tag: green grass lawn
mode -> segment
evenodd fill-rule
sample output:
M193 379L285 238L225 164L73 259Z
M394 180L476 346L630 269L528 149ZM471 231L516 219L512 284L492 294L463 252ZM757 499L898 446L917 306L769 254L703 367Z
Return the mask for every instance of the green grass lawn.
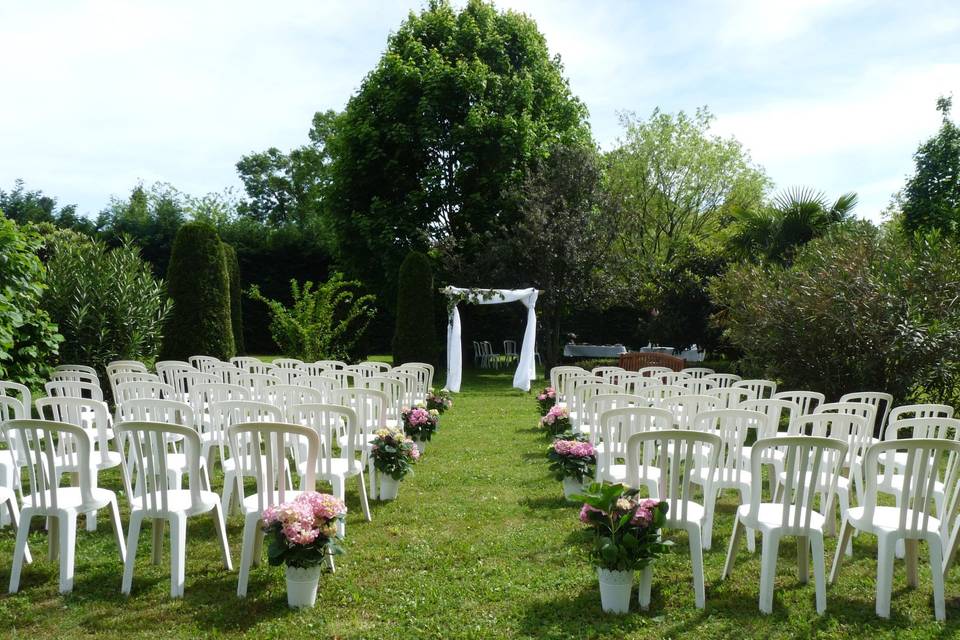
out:
M695 610L685 533L667 532L678 545L656 566L652 608L647 614L634 610L622 618L601 614L596 576L585 555L585 539L575 506L563 502L560 485L547 475L544 454L547 441L536 429L535 400L509 387L513 373L466 373L464 386L413 477L404 481L397 502L372 505L373 522L362 520L355 481L348 484L347 555L339 558L337 574L322 576L317 609L294 613L286 607L283 568L262 565L253 570L246 600L235 597L237 575L223 571L210 518L198 517L189 524L185 598L169 600L168 551L161 566L150 565L149 530L142 535L131 597L120 596L121 569L105 515L98 533L79 532L74 593L57 595L57 564L46 561L43 530L31 534L35 563L25 567L20 594L0 597L0 633L3 637L62 638L93 634L120 637L162 637L525 638L803 638L960 637L960 569L953 571L947 584L947 624L935 622L928 566L922 557L920 589L907 589L902 560L897 563L891 621L881 621L874 615L875 539L864 534L854 540L855 558L845 563L837 583L828 590L828 614L816 616L813 585L797 582L793 541L781 546L773 614L765 617L758 612L759 553L751 558L743 547L732 579L719 581L735 507L733 493L720 504L712 550L705 554L707 605L704 611ZM15 534L8 528L0 531L0 586L6 589ZM239 559L242 520L232 517L228 530L235 562ZM116 477L106 476L101 484L118 489ZM835 539L827 539L831 561Z

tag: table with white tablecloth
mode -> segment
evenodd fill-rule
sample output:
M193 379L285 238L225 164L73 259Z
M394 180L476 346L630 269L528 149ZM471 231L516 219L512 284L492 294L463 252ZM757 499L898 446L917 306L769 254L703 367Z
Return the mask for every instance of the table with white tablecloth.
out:
M628 351L623 345L599 345L577 344L568 344L564 346L564 356L572 358L614 358Z

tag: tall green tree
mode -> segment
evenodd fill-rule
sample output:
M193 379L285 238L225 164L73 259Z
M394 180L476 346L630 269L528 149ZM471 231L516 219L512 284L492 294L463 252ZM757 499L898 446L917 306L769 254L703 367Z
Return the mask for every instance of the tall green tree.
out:
M226 360L236 354L231 320L229 276L223 250L223 245L215 229L206 223L192 222L182 226L177 233L171 253L167 276L167 291L173 302L173 309L165 328L161 359L185 360L193 355L208 355Z
M337 121L329 146L332 160L329 212L338 240L340 261L354 274L392 294L381 299L391 300L399 264L411 249L423 251L442 243L467 261L484 250L484 234L518 219L514 192L536 161L545 157L550 146L556 142L584 143L590 139L585 106L571 94L559 59L550 56L546 42L533 20L519 12L498 12L491 3L469 0L461 10L444 0L432 0L420 14L411 13L392 36L378 65L366 78Z
M905 186L902 212L902 224L908 232L931 229L939 229L954 236L960 236L960 128L950 118L952 97L940 97L937 101L937 110L941 113L942 123L938 133L920 146L914 155L916 170Z
M398 281L396 316L396 326L392 345L393 349L393 360L395 364L416 361L437 364L437 350L436 321L434 311L434 302L436 297L432 267L429 259L425 254L418 252L410 252L401 264Z
M242 288L239 264L236 249L231 245L223 242L223 249L229 281L231 321L231 327L234 339L235 350L236 354L245 354L246 350L243 330L242 295Z
M724 138L711 134L709 129L713 117L705 107L690 115L682 111L674 115L656 109L646 121L629 114L623 115L624 139L607 156L607 181L620 230L615 249L634 262L636 272L657 261L669 263L678 249L690 242L698 243L713 237L726 217L736 209L754 209L760 206L770 182L763 171L751 162L748 152L734 138Z
M76 204L59 205L57 198L45 195L39 190L28 191L23 180L18 178L14 184L14 188L9 191L0 190L0 209L8 219L20 224L29 223L51 223L60 227L72 229L87 234L94 234L95 226L92 220L77 214Z

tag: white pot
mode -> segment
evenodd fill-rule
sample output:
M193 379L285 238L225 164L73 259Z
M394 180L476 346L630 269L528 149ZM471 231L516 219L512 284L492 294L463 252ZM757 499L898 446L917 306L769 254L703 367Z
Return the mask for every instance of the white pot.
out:
M565 498L570 499L573 494L579 494L584 492L584 483L579 481L574 477L565 477L562 481L564 494Z
M423 440L418 439L420 438L415 438L414 441L417 446L419 452L422 454L424 453L426 447L427 441Z
M598 567L598 575L601 597L602 610L607 613L624 614L628 612L634 576L634 571L613 571Z
M400 482L389 475L379 472L378 473L378 490L379 500L394 500L397 498Z
M306 568L302 568L287 566L286 571L287 592L288 606L292 608L311 608L315 605L321 568L320 564Z

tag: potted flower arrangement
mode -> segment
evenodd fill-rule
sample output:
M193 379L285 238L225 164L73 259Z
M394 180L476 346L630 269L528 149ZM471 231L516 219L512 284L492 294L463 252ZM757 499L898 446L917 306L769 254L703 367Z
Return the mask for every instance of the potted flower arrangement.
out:
M602 607L605 612L624 613L628 612L634 572L645 567L652 561L667 550L668 545L660 540L659 531L665 523L668 504L662 501L638 498L638 490L628 488L621 484L593 483L585 494L573 496L584 503L579 516L581 521L591 527L594 537L590 555L598 571Z
M545 416L551 408L555 405L556 399L556 390L552 387L548 386L541 391L537 396L538 407L541 416Z
M564 497L568 498L585 490L584 483L593 476L597 460L595 448L583 434L568 432L556 437L548 449L549 468L556 478L563 482Z
M347 509L344 503L332 495L310 491L302 493L294 500L266 508L262 516L264 533L268 538L268 562L272 566L286 565L286 573L288 605L292 608L313 607L315 603L321 567L330 557L344 552L339 544L338 523L344 519Z
M540 420L540 426L552 435L560 434L571 430L572 426L568 409L565 407L557 405L550 408L548 412Z
M426 396L426 408L429 410L436 410L440 416L447 410L452 407L453 402L452 395L448 389L444 388L438 392L434 392L434 388L430 388Z
M375 431L374 438L371 442L371 452L374 466L378 473L378 499L383 500L391 500L396 499L400 482L407 473L412 473L412 468L420 456L420 452L415 442L400 429L388 427Z
M417 446L420 453L424 451L426 442L430 440L438 428L439 420L439 410L425 408L421 406L410 408L404 408L401 412L404 433L412 439Z

